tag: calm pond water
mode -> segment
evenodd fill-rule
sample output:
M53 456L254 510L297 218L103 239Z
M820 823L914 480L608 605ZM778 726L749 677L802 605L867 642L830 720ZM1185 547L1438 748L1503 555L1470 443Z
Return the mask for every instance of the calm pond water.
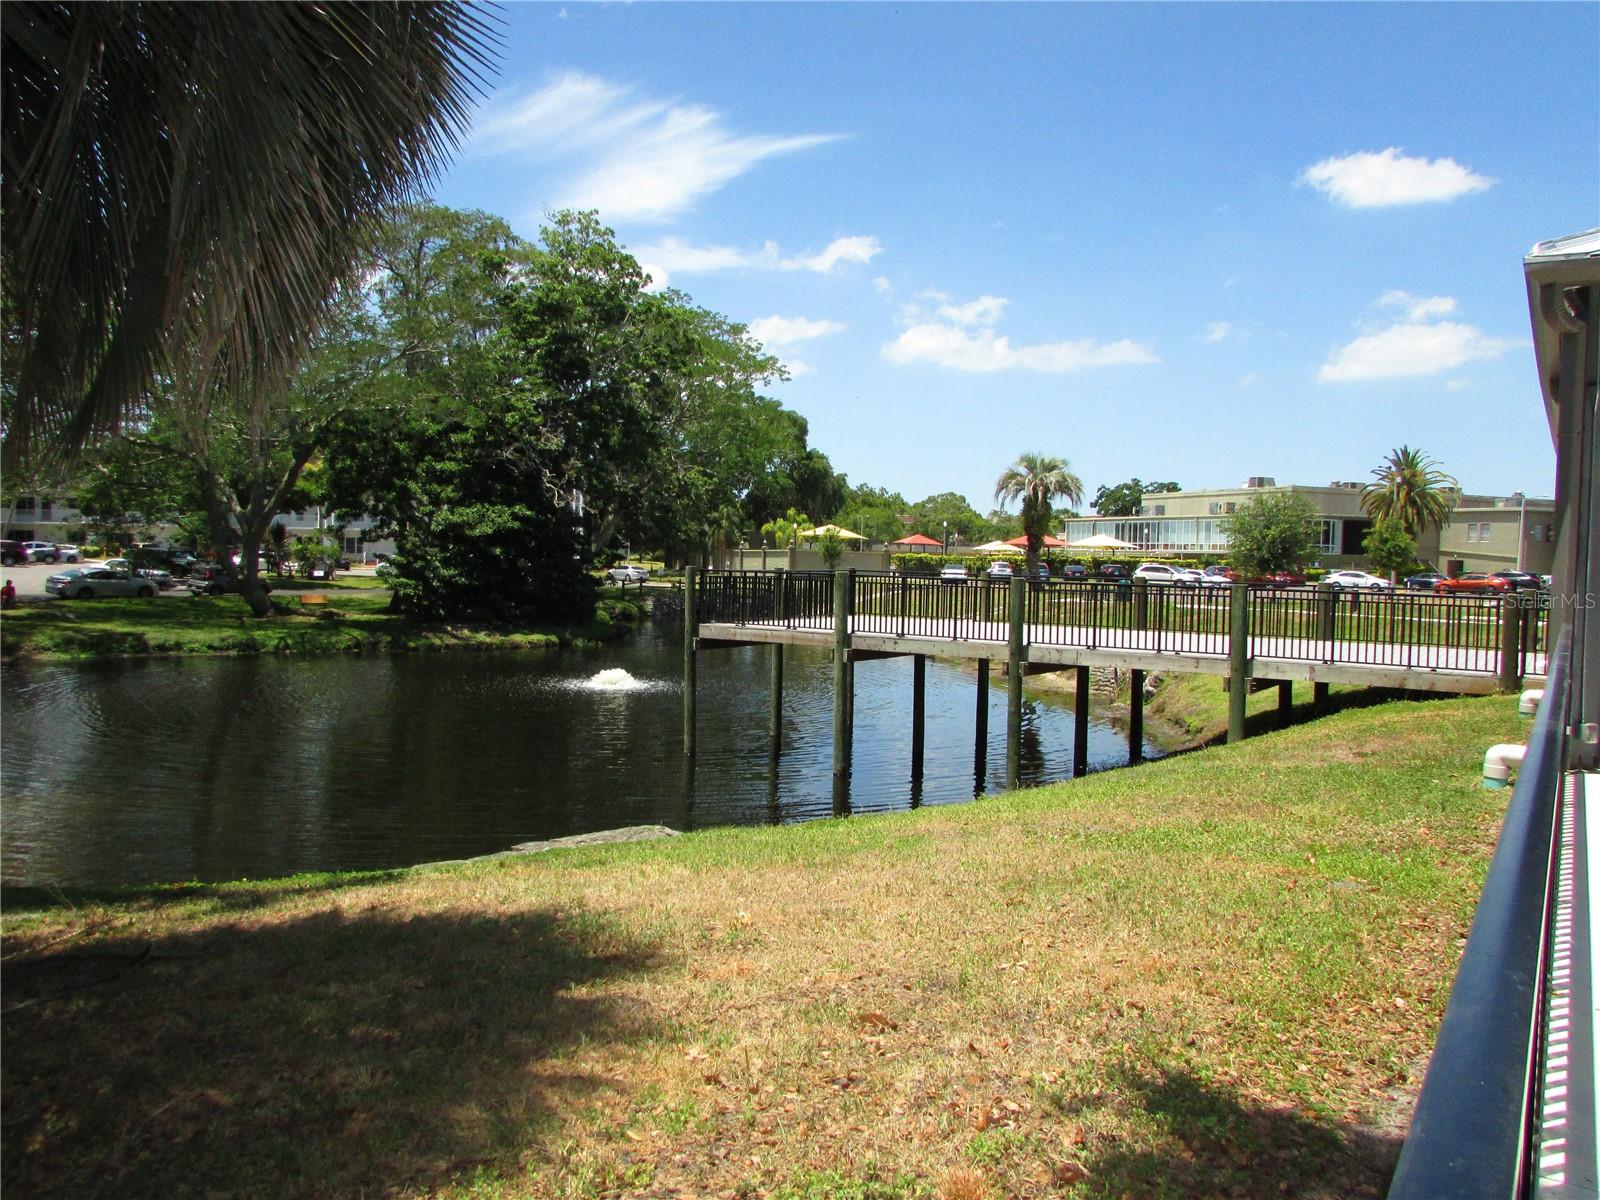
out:
M415 655L297 659L235 658L11 666L0 680L3 709L3 878L8 882L108 885L269 877L304 871L390 867L491 853L521 842L650 822L681 829L804 820L833 815L830 663L826 652L790 649L786 658L785 748L774 770L767 739L769 660L765 649L743 648L701 655L699 677L699 752L690 778L681 753L681 635L648 628L623 645L560 653ZM977 772L974 738L975 675L929 661L924 774L919 790L911 779L911 659L859 664L850 809L858 813L962 801L1005 786L1005 690L1002 678L992 687L985 769ZM1029 700L1024 713L1023 772L1029 784L1070 778L1073 729L1070 705ZM1094 769L1125 763L1125 734L1098 720L1091 722L1089 760ZM596 687L594 676L621 669L637 682L626 688Z

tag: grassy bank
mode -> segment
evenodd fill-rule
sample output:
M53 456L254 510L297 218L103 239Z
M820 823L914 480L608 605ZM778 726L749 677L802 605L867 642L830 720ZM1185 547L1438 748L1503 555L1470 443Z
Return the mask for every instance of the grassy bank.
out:
M602 641L620 635L638 621L644 608L637 595L605 594L591 623L565 627L426 622L388 611L388 593L364 580L315 585L326 604L304 607L300 595L310 588L275 588L273 598L285 611L266 619L254 618L238 595L66 602L57 600L34 601L7 612L0 619L0 653L10 656L68 659L158 655L259 654L305 654L388 651L395 652L552 646L575 641Z
M1034 791L913 813L746 830L405 873L153 890L116 899L9 897L6 924L3 1164L8 1187L23 1195L590 1197L610 1196L947 1197L1378 1196L1397 1142L1393 1123L1430 1047L1505 797L1476 787L1481 748L1517 734L1514 700L1493 698L1356 709L1287 732Z

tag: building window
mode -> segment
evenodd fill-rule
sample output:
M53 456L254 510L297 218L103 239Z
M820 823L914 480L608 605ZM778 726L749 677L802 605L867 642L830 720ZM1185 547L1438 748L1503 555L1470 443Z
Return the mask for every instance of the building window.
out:
M32 515L36 509L36 498L32 496L22 496L17 499L15 507L15 512L20 515L23 514Z
M1227 514L1233 514L1236 510L1236 502L1226 502L1224 506L1224 512Z
M1545 541L1544 532L1544 526L1539 524L1534 524L1531 529L1532 540L1540 542Z
M1152 505L1151 515L1158 516L1165 516L1165 505Z

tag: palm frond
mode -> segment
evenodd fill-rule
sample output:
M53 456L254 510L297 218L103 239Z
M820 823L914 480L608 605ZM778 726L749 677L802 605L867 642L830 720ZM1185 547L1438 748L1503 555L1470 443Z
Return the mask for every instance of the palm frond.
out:
M14 0L3 9L3 240L0 244L16 327L11 373L17 398L6 429L7 457L15 462L42 448L73 449L118 426L179 343L211 365L219 388L248 388L285 372L309 336L337 278L379 211L409 196L437 172L464 129L496 35L478 9L446 0L320 4L39 3Z

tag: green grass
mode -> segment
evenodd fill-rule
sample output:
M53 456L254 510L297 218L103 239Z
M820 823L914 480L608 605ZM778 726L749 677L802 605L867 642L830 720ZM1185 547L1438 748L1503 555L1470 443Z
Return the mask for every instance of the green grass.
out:
M1379 704L1228 746L968 804L786 827L713 830L653 843L605 846L423 871L141 889L110 895L6 896L3 1170L17 1194L531 1197L650 1195L1037 1197L1380 1196L1393 1159L1393 1095L1416 1085L1447 994L1506 797L1477 787L1482 747L1520 736L1513 698Z
M592 623L568 627L423 622L388 610L388 593L362 580L274 585L273 598L281 610L268 618L254 618L239 595L138 598L70 602L51 599L26 603L0 616L0 654L65 659L160 655L355 653L540 647L576 641L600 641L616 636L638 621L643 609L637 598L605 593ZM304 590L326 593L326 607L303 608L298 597Z

